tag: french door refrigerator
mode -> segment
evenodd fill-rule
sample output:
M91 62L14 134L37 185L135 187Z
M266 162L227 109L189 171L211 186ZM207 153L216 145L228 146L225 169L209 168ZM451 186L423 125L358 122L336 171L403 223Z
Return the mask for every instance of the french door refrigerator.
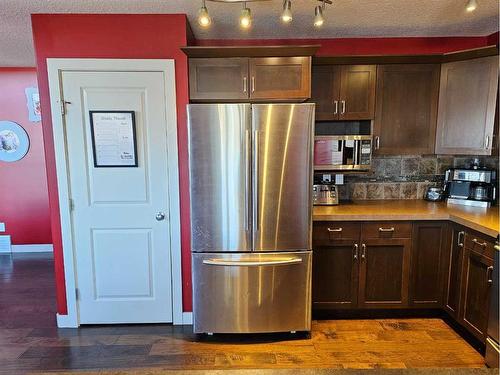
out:
M312 176L314 104L190 104L188 108L188 120L193 300L194 333L232 333L309 331L311 323L311 285L312 259L311 242L312 220Z

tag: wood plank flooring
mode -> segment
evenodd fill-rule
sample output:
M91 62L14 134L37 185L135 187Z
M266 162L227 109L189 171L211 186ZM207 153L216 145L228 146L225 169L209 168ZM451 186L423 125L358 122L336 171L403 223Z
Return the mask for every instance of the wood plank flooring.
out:
M31 371L66 370L77 369L82 370L158 368L174 370L187 369L249 369L336 368L340 369L393 368L429 368L433 367L466 368L484 368L484 358L477 352L441 319L322 320L313 322L311 339L288 334L270 335L217 335L210 337L193 335L192 326L148 325L91 326L75 329L57 329L55 323L55 296L51 256L44 255L17 255L13 257L0 255L0 373L11 374Z

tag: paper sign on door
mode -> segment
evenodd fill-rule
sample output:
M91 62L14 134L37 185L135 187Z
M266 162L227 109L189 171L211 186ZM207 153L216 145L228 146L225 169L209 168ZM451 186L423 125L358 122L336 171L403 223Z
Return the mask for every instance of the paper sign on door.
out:
M94 163L94 167L137 167L137 148L135 122L135 115L134 111L89 111L90 117Z

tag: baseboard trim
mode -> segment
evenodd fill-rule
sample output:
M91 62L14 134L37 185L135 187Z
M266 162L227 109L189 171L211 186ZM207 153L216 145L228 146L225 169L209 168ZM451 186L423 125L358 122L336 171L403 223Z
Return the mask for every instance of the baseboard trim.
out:
M64 315L56 314L57 327L60 328L78 328L78 323L75 317L70 315Z
M53 245L51 244L30 244L26 245L12 245L11 248L11 252L14 253L34 253L49 252L53 252Z
M189 325L193 324L193 321L192 312L183 312L182 319L182 324L185 325Z

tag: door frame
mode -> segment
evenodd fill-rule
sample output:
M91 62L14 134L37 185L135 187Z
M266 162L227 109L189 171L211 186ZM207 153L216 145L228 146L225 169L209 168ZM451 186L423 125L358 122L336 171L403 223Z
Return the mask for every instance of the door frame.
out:
M165 105L171 108L177 108L175 79L175 59L79 59L47 58L47 65L53 136L59 202L59 206L67 306L68 314L64 315L57 314L57 327L78 327L80 323L76 294L76 267L73 242L74 241L73 228L70 210L70 187L68 171L68 151L64 127L65 121L61 108L62 71L86 71L95 72L102 71L159 72L163 73L165 89ZM183 317L182 300L181 252L180 229L179 176L177 134L177 111L166 109L166 119L168 135L167 140L169 201L170 254L173 324L185 324L187 319Z

